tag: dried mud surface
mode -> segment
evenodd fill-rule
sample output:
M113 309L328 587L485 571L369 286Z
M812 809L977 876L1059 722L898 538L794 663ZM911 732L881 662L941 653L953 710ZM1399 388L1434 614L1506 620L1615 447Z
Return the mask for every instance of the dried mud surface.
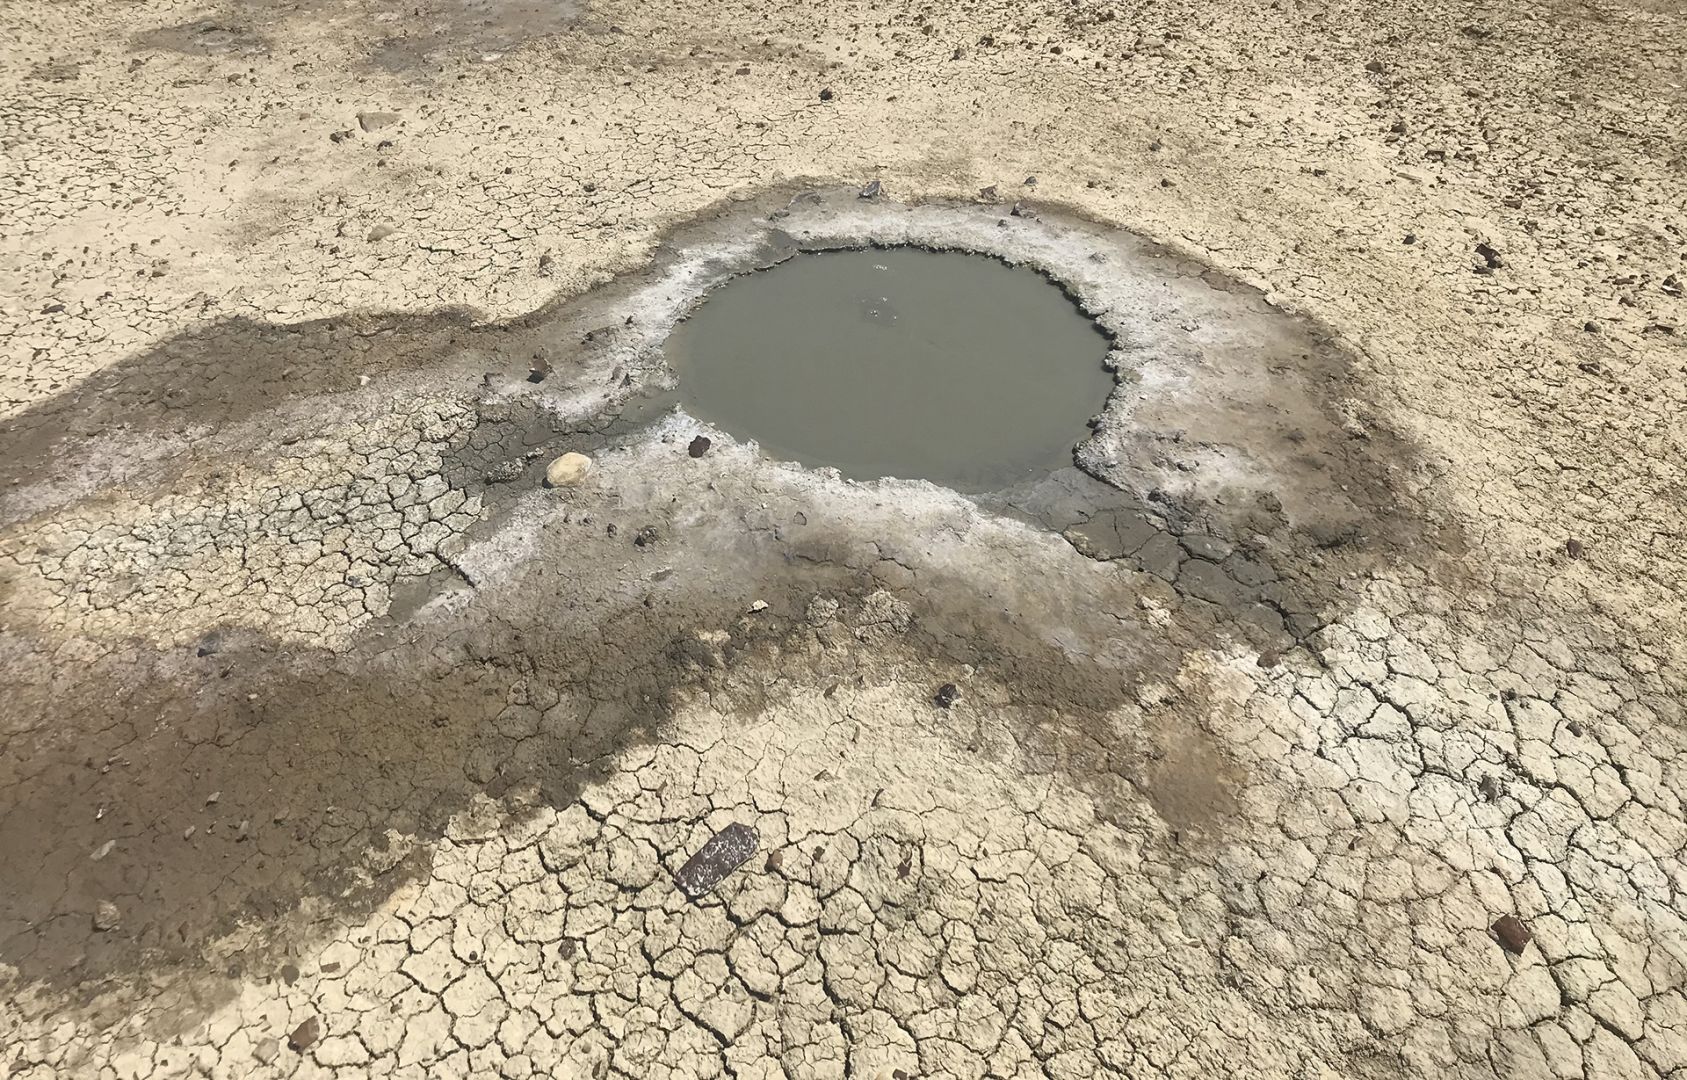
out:
M1676 1077L1687 1075L1684 428L1682 22L1665 4L1496 9L1348 6L570 6L442 1L428 4L14 5L0 113L0 815L0 1066L20 1077L1087 1077L1101 1075ZM984 252L1049 273L1113 336L1116 386L1069 470L986 497L801 469L674 410L661 339L709 286L808 249L901 244ZM596 461L581 487L542 487L546 462L568 450Z

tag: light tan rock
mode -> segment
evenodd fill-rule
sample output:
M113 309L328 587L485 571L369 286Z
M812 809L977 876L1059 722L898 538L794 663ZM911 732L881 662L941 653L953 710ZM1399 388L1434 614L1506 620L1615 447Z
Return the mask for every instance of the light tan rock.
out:
M546 485L553 488L577 486L589 476L594 464L588 456L575 452L569 452L558 457L549 464L546 471Z

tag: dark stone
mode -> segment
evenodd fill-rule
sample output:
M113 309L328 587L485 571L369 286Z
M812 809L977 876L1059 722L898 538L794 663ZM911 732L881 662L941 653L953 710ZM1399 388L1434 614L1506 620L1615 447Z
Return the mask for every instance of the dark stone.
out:
M955 683L944 683L938 690L934 699L939 708L950 709L960 696L960 691Z
M658 530L653 526L646 525L635 534L634 541L635 546L642 548L654 545L659 538Z
M1382 73L1384 69L1383 65L1380 61L1372 60L1365 65L1365 70L1372 73Z
M1501 268L1504 264L1497 250L1485 242L1477 243L1475 248L1476 254L1483 259L1488 270Z
M288 1037L288 1047L296 1052L302 1052L315 1042L320 1036L320 1021L314 1015L299 1025Z
M1491 929L1503 948L1515 955L1520 955L1533 936L1522 922L1513 915L1507 914L1496 920Z
M823 88L819 94L819 99L824 102L833 100L834 94L830 88Z
M993 201L998 198L998 189L996 185L991 185L980 189L980 197L987 200Z
M216 655L222 649L222 638L220 632L212 631L201 637L196 647L196 656L203 657Z
M697 853L690 858L675 875L675 883L688 898L696 899L709 892L753 855L758 843L757 833L750 827L737 822L730 824L710 838Z
M1565 551L1568 556L1573 559L1580 559L1584 556L1585 550L1584 545L1578 540L1573 538L1566 541L1565 547Z
M285 964L280 971L280 975L285 985L292 986L297 980L300 973L297 966L292 964Z
M707 436L697 435L688 446L688 453L691 458L701 458L708 452L712 445L711 441Z
M873 180L864 186L859 192L858 197L864 199L870 199L879 195L882 190L881 182L877 180Z

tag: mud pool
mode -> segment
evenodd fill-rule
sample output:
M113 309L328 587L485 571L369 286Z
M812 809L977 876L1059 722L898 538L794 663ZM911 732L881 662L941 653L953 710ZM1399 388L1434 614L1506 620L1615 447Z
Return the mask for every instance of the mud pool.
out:
M855 479L920 478L965 491L991 491L1072 462L1073 448L1086 437L1086 422L1104 407L1114 379L1103 365L1111 341L1053 282L1037 272L978 255L891 248L802 254L777 267L734 280L709 295L665 345L688 412L758 444L769 454L813 466L830 466Z

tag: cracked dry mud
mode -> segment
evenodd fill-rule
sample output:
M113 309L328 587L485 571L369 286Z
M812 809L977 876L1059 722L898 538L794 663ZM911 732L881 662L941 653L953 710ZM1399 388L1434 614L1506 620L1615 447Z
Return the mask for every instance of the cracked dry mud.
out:
M1506 9L1427 5L654 5L479 2L106 6L14 3L0 111L0 985L0 1069L16 1077L948 1077L1235 1076L1687 1077L1687 687L1683 22L1668 2ZM797 253L870 244L973 250L1034 267L1061 283L1113 338L1116 386L1069 469L986 496L800 468L676 411L662 339L708 287ZM544 488L545 465L566 451L596 462L579 487Z

